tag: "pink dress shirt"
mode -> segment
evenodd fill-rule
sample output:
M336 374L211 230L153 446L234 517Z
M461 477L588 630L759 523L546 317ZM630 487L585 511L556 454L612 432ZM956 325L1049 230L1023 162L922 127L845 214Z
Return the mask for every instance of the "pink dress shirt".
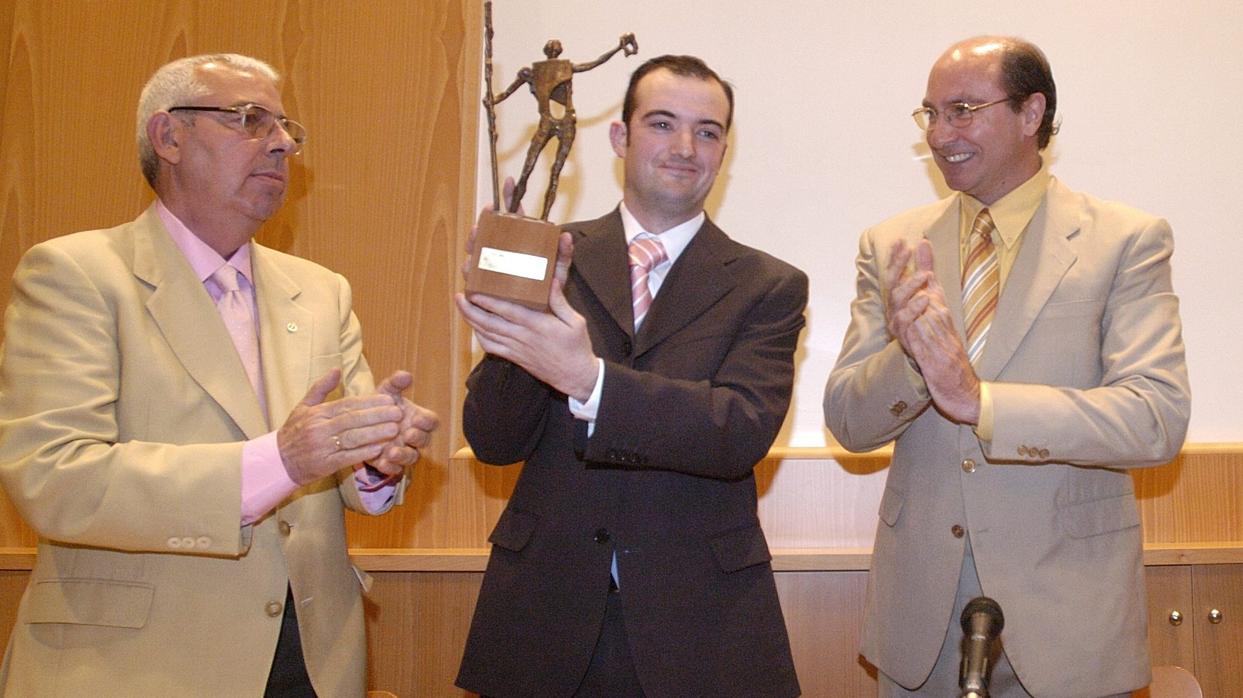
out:
M289 478L280 455L275 430L243 444L241 467L241 526L250 525L267 514L299 487ZM157 213L174 242L185 257L213 300L217 302L224 291L209 277L226 262L241 272L239 284L247 297L258 326L258 312L253 281L250 243L245 244L227 261L189 229L157 199ZM389 481L381 474L360 464L356 467L355 480L363 505L372 513L381 512L394 495L396 477ZM257 394L263 413L267 414L266 396L262 389ZM259 380L262 385L263 373L260 361Z

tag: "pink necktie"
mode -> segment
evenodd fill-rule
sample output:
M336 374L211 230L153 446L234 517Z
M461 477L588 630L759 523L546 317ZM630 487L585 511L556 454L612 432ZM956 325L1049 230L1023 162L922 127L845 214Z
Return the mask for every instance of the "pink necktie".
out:
M223 291L216 304L247 374L249 381L261 403L265 403L260 376L260 366L255 321L248 298L238 285L240 272L229 264L225 264L212 274L212 278Z
M634 324L636 332L641 325L653 301L653 297L648 282L649 273L668 257L663 245L658 239L638 237L633 240L628 249L633 305Z
M990 235L996 227L986 207L978 215L973 224L967 243L967 256L963 265L962 278L963 309L966 326L967 353L971 364L976 365L984 347L998 301L1000 281L996 250Z

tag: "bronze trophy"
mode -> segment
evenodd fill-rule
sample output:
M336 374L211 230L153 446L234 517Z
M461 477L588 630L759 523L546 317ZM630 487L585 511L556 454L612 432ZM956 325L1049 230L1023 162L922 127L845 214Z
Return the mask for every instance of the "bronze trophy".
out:
M466 293L482 293L506 299L546 313L560 231L558 226L547 220L555 198L560 172L570 151L576 132L576 119L572 101L572 74L590 70L604 63L619 51L628 56L636 54L638 47L633 33L621 36L617 45L594 60L580 64L559 58L563 46L554 38L543 47L546 58L520 70L511 84L498 95L492 91L492 37L491 0L485 3L485 94L483 101L488 119L493 193L493 209L483 211L479 219L466 286ZM504 212L502 211L498 168L495 105L509 97L525 84L536 99L540 118L521 173ZM554 136L558 144L540 219L529 218L519 212L529 177L543 149Z

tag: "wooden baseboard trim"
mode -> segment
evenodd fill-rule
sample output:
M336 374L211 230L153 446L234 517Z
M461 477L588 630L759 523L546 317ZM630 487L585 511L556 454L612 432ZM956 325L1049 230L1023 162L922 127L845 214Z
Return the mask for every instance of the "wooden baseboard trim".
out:
M464 548L460 549L351 549L350 556L358 566L369 572L484 572L490 550L486 548ZM871 548L776 548L771 550L773 570L779 572L867 571L870 567ZM1145 546L1144 565L1149 566L1228 564L1243 564L1243 542L1216 542L1192 544L1156 544Z
M349 551L354 564L369 572L431 572L436 573L481 572L485 570L489 552L488 548L404 548L390 549L356 548ZM785 572L867 571L870 564L870 548L778 548L772 550L774 571ZM1243 542L1212 542L1187 544L1149 544L1144 549L1144 563L1148 566L1225 564L1243 564ZM34 548L0 548L0 571L29 571L33 566L36 555Z

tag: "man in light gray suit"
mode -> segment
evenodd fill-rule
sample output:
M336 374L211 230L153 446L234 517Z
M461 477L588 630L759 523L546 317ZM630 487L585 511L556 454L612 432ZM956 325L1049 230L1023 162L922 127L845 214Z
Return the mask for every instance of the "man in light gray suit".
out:
M845 343L825 389L826 424L849 450L869 450L896 439L875 541L861 653L880 670L881 695L958 695L960 640L958 617L968 599L984 593L1001 603L1006 621L990 687L992 696L1122 696L1149 683L1140 522L1128 468L1163 464L1176 455L1185 437L1190 402L1177 299L1171 288L1172 233L1167 222L1131 208L1073 192L1047 173L1041 155L1055 129L1056 91L1049 65L1037 46L1009 37L977 37L952 46L932 67L923 106L913 114L954 196L899 215L863 233L857 262L858 286Z

